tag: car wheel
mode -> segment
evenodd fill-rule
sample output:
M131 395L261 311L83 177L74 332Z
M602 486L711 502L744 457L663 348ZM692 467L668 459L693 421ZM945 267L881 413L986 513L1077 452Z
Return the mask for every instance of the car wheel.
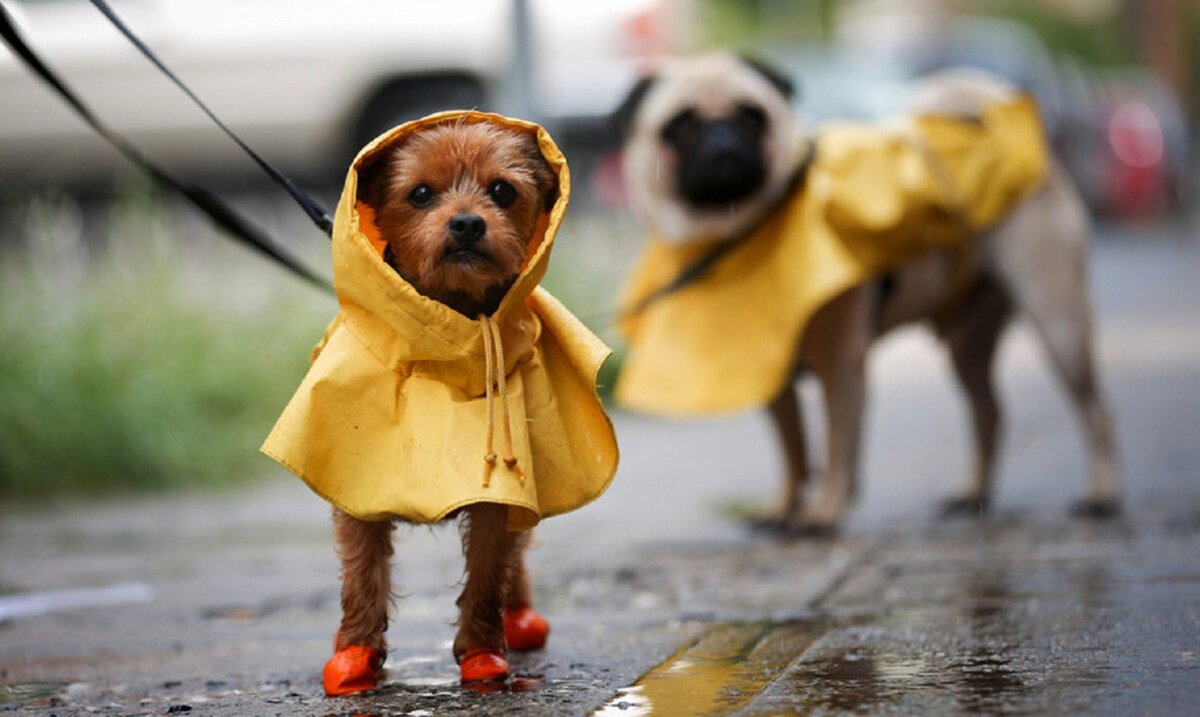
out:
M484 90L478 82L468 77L433 77L409 78L390 83L373 96L360 115L355 134L355 151L381 133L401 123L443 110L482 108L486 99Z

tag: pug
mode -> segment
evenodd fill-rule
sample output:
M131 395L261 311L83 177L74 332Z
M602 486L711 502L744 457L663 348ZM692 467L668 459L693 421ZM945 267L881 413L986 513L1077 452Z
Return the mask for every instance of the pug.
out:
M898 326L920 322L931 328L949 352L955 375L969 402L974 441L974 462L965 491L944 502L945 514L983 515L991 504L1001 418L993 381L994 356L1005 329L1017 315L1030 320L1078 414L1089 454L1090 478L1086 495L1075 507L1083 516L1108 517L1119 513L1120 489L1113 426L1100 391L1093 351L1093 321L1086 277L1090 222L1076 188L1047 151L1045 178L984 230L971 232L961 247L923 250L831 297L814 312L799 335L785 337L794 376L809 372L821 383L828 431L827 465L812 486L806 484L811 471L796 380L784 380L766 404L785 462L781 503L760 525L790 533L819 534L833 530L855 495L866 386L866 356L874 341ZM822 132L805 132L793 110L794 86L784 74L761 62L726 53L671 60L638 82L614 116L623 137L624 175L634 211L665 247L716 247L626 311L639 311L671 292L706 290L697 278L720 269L723 255L776 216L797 194L812 190L806 169L822 151ZM976 71L949 69L919 81L910 97L905 117L946 116L967 124L982 122L988 107L1018 98L1019 91L996 76ZM755 371L753 359L746 359L743 371Z

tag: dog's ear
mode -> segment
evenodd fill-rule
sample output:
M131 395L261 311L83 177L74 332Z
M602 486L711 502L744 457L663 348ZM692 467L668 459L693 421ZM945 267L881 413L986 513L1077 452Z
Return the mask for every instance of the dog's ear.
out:
M657 80L657 76L652 74L641 77L634 85L620 104L610 116L610 126L619 141L623 141L627 138L631 130L634 119L646 95Z
M522 147L527 165L531 172L536 184L539 195L542 199L542 211L550 211L557 200L559 193L558 177L544 156L534 134L524 134L521 139Z
M558 184L551 174L551 179L543 195L544 198L543 203L544 210L548 212L552 209L559 196Z
M549 212L553 207L559 196L559 187L558 178L544 158L539 157L536 175L540 193L543 198L543 211Z
M797 96L798 88L792 78L785 72L760 58L744 54L739 54L739 60L762 76L786 98L792 100Z
M357 199L377 210L382 207L387 198L387 183L389 178L387 168L391 154L386 152L370 158L361 165L357 172Z

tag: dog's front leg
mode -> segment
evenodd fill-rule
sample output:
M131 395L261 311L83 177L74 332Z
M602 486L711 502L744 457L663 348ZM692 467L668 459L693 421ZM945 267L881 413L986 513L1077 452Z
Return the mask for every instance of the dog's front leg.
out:
M506 527L508 506L484 503L469 507L462 529L463 547L466 564L466 583L457 603L459 610L458 630L453 648L454 655L460 666L463 682L504 678L508 671L502 611L505 606L513 568L519 558L522 534L508 531Z
M857 287L836 298L815 315L802 346L801 357L821 381L828 428L828 463L815 493L804 503L797 532L818 534L832 531L854 495L856 486L860 440L865 401L865 370L867 351L872 338L871 297L867 288Z
M364 522L335 508L333 515L333 526L337 552L342 564L342 584L341 601L343 616L335 641L335 653L324 668L324 686L327 695L344 695L375 688L386 656L386 634L391 593L390 582L393 522Z
M779 508L759 521L763 527L787 531L800 525L803 502L803 493L809 470L809 464L802 408L797 383L791 381L768 406L768 412L784 457L784 469L783 488Z
M816 493L804 506L798 529L803 532L820 533L832 531L847 508L854 492L857 478L858 459L865 400L865 377L864 362L860 360L850 365L839 367L829 374L822 376L826 413L828 420L828 465Z

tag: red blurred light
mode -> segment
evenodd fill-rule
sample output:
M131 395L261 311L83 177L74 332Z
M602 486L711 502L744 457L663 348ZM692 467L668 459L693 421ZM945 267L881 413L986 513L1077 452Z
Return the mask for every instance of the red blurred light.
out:
M1114 153L1120 161L1133 167L1149 167L1157 164L1162 160L1164 152L1164 139L1162 127L1153 109L1144 102L1135 100L1125 102L1118 106L1109 120L1108 139Z

